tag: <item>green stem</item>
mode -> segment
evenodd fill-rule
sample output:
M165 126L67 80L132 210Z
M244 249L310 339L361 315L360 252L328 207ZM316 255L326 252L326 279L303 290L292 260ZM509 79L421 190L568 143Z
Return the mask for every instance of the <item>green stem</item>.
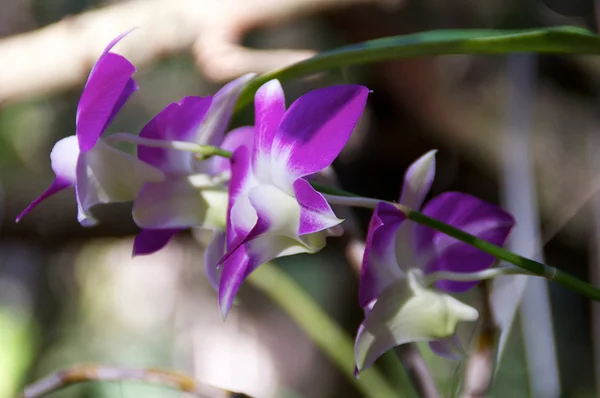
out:
M355 362L353 344L351 339L338 324L333 321L320 307L309 294L302 289L294 280L272 263L264 264L247 279L250 283L265 294L282 308L329 358L347 378L352 383L367 397L378 398L396 397L400 395L390 387L387 381L376 368L372 368L360 373L360 380L353 376L353 366Z

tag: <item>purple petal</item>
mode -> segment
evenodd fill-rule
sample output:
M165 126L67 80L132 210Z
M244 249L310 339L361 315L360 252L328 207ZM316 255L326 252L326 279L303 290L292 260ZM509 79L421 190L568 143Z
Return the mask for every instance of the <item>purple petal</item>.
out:
M454 336L429 342L430 347L433 353L441 357L454 360L459 360L465 358L465 351L460 342L460 341L456 335Z
M345 85L328 87L312 91L298 98L287 111L274 137L271 154L273 161L274 173L279 173L278 185L290 187L296 179L319 171L330 165L340 152L348 140L358 121L364 109L369 91L366 87L358 85Z
M156 139L194 142L200 126L213 100L212 97L197 97L192 96L183 98L179 103L171 103L152 119L140 132L140 137ZM155 148L143 146L138 147L138 158L168 173L183 174L192 172L197 161L194 154L171 149Z
M421 157L410 166L405 174L402 192L399 202L404 205L416 210L420 209L426 196L430 190L435 176L435 158L436 150L432 150Z
M200 144L207 145L220 146L230 121L233 110L239 96L250 80L256 76L253 72L242 76L226 84L214 95L212 103L203 121L198 130L194 141Z
M38 205L46 199L51 196L65 189L73 186L70 182L63 180L57 177L48 188L37 198L28 205L16 218L15 222L20 222L24 216L25 216L30 212Z
M300 206L300 222L298 230L298 235L303 235L321 231L331 228L341 223L343 220L337 218L330 206L321 193L318 192L305 180L301 178L294 183L294 190L296 198Z
M250 152L247 147L241 146L233 152L231 160L231 178L229 184L229 196L227 226L227 244L229 250L232 246L234 242L238 242L246 237L256 224L257 220L256 212L249 201L247 194L252 181L253 177L250 161Z
M269 168L271 150L276 132L286 112L284 92L278 80L271 80L260 87L255 96L255 120L256 130L254 152L253 156L255 167L259 169L259 162L263 162L267 163L264 167Z
M225 137L222 144L220 146L221 148L232 152L241 146L246 146L251 153L253 149L254 141L254 126L243 126L230 131ZM210 168L211 175L217 175L230 170L230 160L223 157L215 156L208 161L212 161Z
M102 53L102 56L109 52L117 43L134 30L137 29L134 27L120 34L111 41L107 46Z
M249 275L261 265L275 258L307 252L307 247L298 241L289 237L267 233L262 233L255 236L250 240L239 246L232 252L229 255L222 265L222 270L221 279L219 287L219 303L224 320L242 283Z
M255 265L256 261L251 258L246 251L244 246L241 246L229 257L222 266L222 271L218 294L219 305L222 319L226 319L229 312L234 301L235 296L247 274L247 269L251 268Z
M106 53L99 59L90 75L79 102L76 118L76 133L79 141L80 151L86 152L93 148L106 126L137 87L131 78L136 69L127 59L120 55L112 53Z
M216 231L210 243L206 246L204 259L207 276L212 286L218 291L221 278L222 266L220 269L217 265L225 253L226 239L226 233L221 231Z
M406 218L402 212L389 203L381 202L376 208L372 216L368 230L361 272L359 292L359 303L364 309L389 286L402 278L403 273L398 264L395 252L395 240L396 234Z
M143 229L136 237L134 241L133 252L133 256L153 254L165 247L172 238L183 230L181 229Z
M515 222L513 217L498 206L488 203L470 195L456 192L448 192L434 198L426 204L423 213L431 217L463 230L493 244L501 246L505 243ZM441 270L457 272L475 272L489 268L495 261L494 257L460 241L425 226L419 225L415 228L414 242L415 250L419 257L421 264L428 273ZM451 292L463 292L474 286L478 282L466 282L440 281L436 286L441 289Z
M50 155L51 165L56 177L50 186L22 212L16 219L17 223L26 215L44 200L58 192L74 185L76 180L76 167L79 155L79 150L76 136L69 136L58 141L54 146Z

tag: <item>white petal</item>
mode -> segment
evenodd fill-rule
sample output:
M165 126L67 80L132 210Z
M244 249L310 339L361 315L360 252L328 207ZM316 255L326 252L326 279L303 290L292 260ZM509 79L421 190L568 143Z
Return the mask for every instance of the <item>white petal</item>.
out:
M157 229L199 227L224 229L226 224L226 213L228 200L226 187L220 183L203 174L187 176L168 176L165 181L157 183L148 183L143 186L134 204L133 211L134 220L140 227Z
M100 140L90 151L80 154L77 164L76 179L76 189L79 212L78 219L83 225L92 225L95 221L89 213L89 209L94 205L104 203L130 201L134 200L143 184L147 182L161 182L164 178L164 174L159 170L128 154L111 147Z
M410 166L407 171L404 178L404 183L401 196L399 202L404 205L416 210L420 209L426 196L430 190L435 176L435 155L438 150L431 150L421 157Z

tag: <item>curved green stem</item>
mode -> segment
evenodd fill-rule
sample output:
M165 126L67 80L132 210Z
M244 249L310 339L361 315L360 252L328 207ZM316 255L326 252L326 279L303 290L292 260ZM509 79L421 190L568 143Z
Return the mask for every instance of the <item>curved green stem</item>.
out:
M402 205L391 203L394 205L406 215L408 219L436 230L470 245L492 255L498 259L506 261L515 265L534 274L559 283L587 297L596 301L600 301L600 289L569 274L558 269L511 252L477 237L443 222L427 216L419 212ZM316 183L310 183L316 190L323 193L340 197L358 197L358 195L342 190L326 186ZM372 208L372 201L361 200L357 203L362 203L367 207Z
M367 397L378 398L396 397L400 394L392 388L377 369L371 368L361 373L359 380L353 376L353 366L355 362L353 344L351 339L338 324L333 321L319 306L310 295L301 288L294 280L272 263L265 263L247 279L253 286L261 291L281 307L298 325L347 378L352 383Z

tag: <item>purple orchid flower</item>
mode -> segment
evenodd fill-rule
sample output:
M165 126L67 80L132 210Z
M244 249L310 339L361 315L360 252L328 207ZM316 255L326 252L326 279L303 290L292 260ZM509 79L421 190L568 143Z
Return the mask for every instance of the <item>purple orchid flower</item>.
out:
M216 157L201 161L196 154L170 149L156 148L140 146L137 153L139 159L161 170L165 175L165 181L144 184L133 206L133 217L137 224L144 229L135 238L133 255L151 254L163 248L177 233L192 227L202 227L225 231L228 198L226 181L229 177L230 168L228 159ZM251 147L253 140L253 127L249 126L236 129L225 135L234 106L242 90L255 74L247 74L227 84L212 97L185 97L180 102L170 104L148 123L140 133L140 137L172 141L185 141L205 145L219 146L224 149L232 151L242 144ZM224 245L220 248L212 248L225 238L215 237L206 252L224 252ZM216 268L218 259L209 266Z
M219 291L219 303L223 318L225 318L242 281L260 265L274 258L300 253L313 253L325 247L325 237L340 230L330 229L342 222L333 212L324 197L311 186L304 177L322 170L331 164L348 140L364 109L369 90L363 86L355 85L333 86L312 91L300 97L286 111L284 93L278 80L271 80L258 90L255 97L255 138L253 151L243 146L234 151L231 161L231 175L227 230L227 253L221 261L223 265Z
M355 346L357 372L369 367L384 352L400 344L418 341L430 341L431 348L437 354L447 356L458 350L455 332L457 322L477 320L478 314L475 309L455 299L447 293L459 293L467 291L477 283L443 280L436 283L434 289L427 286L426 275L439 271L466 273L477 272L491 267L496 259L492 256L431 228L407 221L405 214L392 204L383 202L376 207L371 219L364 256L359 291L359 303L364 308L366 316L358 331ZM515 223L512 216L500 208L469 195L455 192L448 192L431 199L421 211L426 215L461 229L496 245L503 245ZM430 151L414 163L406 172L400 204L419 210L431 187L435 172L435 151Z
M76 115L76 135L64 138L56 143L50 155L52 168L56 176L52 184L17 217L17 223L35 207L47 198L74 185L78 207L78 221L85 226L95 225L96 221L88 211L92 206L102 203L133 200L145 181L159 181L163 179L162 172L138 160L134 157L109 146L99 138L134 91L138 89L136 82L131 78L136 69L126 58L110 51L129 31L114 39L105 49L91 71L79 102Z

